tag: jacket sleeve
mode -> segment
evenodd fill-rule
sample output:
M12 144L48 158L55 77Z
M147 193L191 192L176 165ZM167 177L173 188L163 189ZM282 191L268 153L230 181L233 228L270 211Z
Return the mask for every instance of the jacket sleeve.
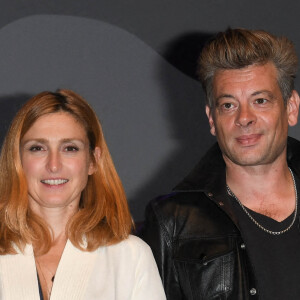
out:
M139 235L151 248L161 276L165 291L168 300L180 300L184 299L182 294L173 260L173 243L172 234L174 226L172 219L168 220L168 217L163 216L162 212L158 206L156 201L151 201L147 207L146 212L146 217L144 225Z

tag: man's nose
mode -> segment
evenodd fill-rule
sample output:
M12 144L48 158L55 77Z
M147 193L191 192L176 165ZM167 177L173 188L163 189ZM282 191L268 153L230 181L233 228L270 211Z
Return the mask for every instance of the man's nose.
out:
M247 104L248 105L240 105L236 118L235 123L238 126L242 127L246 127L248 126L256 123L256 119L257 119L256 115L252 108Z

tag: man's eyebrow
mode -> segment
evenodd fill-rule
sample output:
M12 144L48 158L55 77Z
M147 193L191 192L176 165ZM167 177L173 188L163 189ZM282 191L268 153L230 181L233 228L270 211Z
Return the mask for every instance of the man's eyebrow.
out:
M256 91L251 94L251 96L256 96L262 94L267 94L270 98L274 98L274 94L268 90L258 90L260 91ZM235 97L233 95L229 94L222 94L218 96L215 101L216 103L217 104L220 99L225 98L235 99Z
M232 99L236 98L232 95L228 94L222 94L220 95L216 98L215 103L218 104L219 100L223 98L228 98Z
M256 91L250 95L252 96L256 96L262 94L267 94L270 98L274 98L274 94L268 90L258 90L260 91Z

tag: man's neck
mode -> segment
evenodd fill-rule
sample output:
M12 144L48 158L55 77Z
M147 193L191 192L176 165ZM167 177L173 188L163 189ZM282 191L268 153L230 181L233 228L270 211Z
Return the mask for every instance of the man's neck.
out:
M237 165L225 158L224 158L226 165L226 180L227 184L243 205L252 210L265 215L279 221L281 221L288 217L295 209L295 192L293 180L285 158L268 165L250 166L241 166Z

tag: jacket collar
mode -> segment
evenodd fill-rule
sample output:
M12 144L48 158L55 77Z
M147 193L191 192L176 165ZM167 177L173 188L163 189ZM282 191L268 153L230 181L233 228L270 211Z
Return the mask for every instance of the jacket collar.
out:
M217 143L215 143L204 156L196 166L183 181L178 184L174 189L176 191L195 191L214 192L218 194L222 193L225 188L226 183L225 170L225 163L223 159L221 151ZM299 178L300 176L300 142L292 137L288 137L287 144L287 158L288 164Z

